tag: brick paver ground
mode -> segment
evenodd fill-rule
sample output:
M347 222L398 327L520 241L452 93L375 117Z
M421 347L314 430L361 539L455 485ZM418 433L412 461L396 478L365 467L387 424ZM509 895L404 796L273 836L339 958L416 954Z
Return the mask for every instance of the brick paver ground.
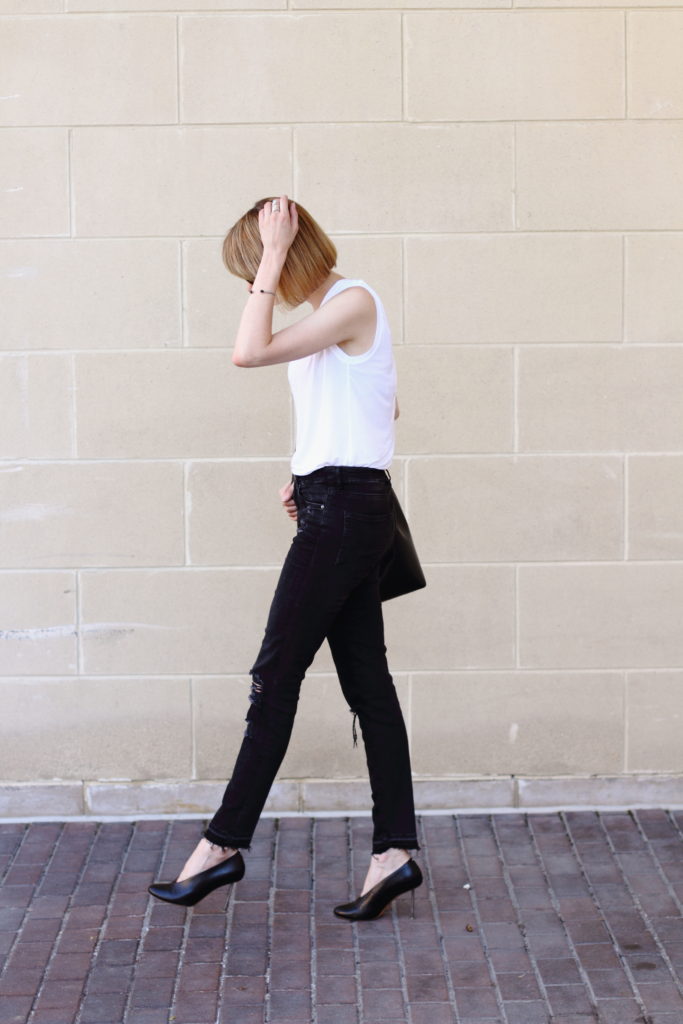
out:
M402 895L379 920L351 924L334 918L332 906L358 895L366 873L372 825L367 817L261 819L241 882L217 891L190 910L160 903L147 895L151 880L174 878L200 833L201 821L88 822L0 824L0 1024L380 1024L590 1024L683 1024L683 813L639 809L631 813L571 813L421 816L419 861L426 879L415 898L416 917L410 918L410 894Z

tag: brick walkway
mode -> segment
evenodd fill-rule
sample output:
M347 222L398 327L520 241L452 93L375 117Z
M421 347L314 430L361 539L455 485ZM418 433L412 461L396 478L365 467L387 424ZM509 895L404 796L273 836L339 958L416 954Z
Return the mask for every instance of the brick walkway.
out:
M421 816L419 861L427 883L417 889L415 921L410 918L410 896L405 894L378 920L353 924L335 919L332 905L358 895L371 849L369 817L261 819L243 878L232 890L217 890L190 911L157 902L145 893L150 880L174 878L200 832L201 821L0 824L0 966L0 1024L264 1024L374 1024L381 1021L411 1024L635 1024L683 1024L683 814L643 809L632 813L594 813Z

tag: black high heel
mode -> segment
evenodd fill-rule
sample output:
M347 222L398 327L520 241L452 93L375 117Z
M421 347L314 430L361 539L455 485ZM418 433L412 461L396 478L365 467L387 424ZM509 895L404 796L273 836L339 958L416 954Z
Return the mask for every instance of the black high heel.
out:
M335 916L349 920L369 920L380 916L394 898L406 891L411 891L411 915L414 919L414 891L423 881L422 873L416 862L411 858L398 869L384 878L367 892L360 896L354 901L334 907Z
M151 884L148 888L149 893L159 899L175 904L185 906L192 906L218 887L238 881L242 878L245 872L245 865L241 854L238 850L234 855L215 866L181 881L176 881L168 883L160 882Z

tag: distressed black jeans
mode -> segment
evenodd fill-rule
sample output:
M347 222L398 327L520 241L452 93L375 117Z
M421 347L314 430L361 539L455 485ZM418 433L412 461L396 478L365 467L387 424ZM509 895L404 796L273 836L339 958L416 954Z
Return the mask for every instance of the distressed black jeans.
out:
M401 708L387 662L379 584L379 563L391 542L394 524L389 472L366 467L326 466L304 476L293 476L298 524L274 593L259 654L250 671L252 682L243 740L221 804L203 834L210 842L235 848L249 848L260 814L287 749L297 709L301 683L317 651L327 637L342 690L351 711L354 744L356 717L362 733L371 788L373 831L372 853L380 853L391 847L418 849L408 740Z

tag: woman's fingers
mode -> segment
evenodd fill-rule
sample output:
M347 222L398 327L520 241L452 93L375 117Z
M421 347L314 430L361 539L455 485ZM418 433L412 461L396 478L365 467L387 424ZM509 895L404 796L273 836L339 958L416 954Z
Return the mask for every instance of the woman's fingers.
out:
M282 220L289 220L290 210L290 204L285 194L278 199L266 202L259 212L259 218L263 217L265 221L274 222L279 218Z
M279 489L279 495L284 508L288 515L293 519L297 519L297 508L293 496L293 481L289 481L286 485Z
M295 202L289 200L284 194L278 199L266 202L259 212L259 229L264 247L269 247L281 250L286 252L291 245L298 230L298 215Z
M271 219L275 218L279 215L282 219L287 220L291 218L297 218L296 204L293 200L289 201L287 196L284 194L278 198L266 202L259 212L259 218Z

